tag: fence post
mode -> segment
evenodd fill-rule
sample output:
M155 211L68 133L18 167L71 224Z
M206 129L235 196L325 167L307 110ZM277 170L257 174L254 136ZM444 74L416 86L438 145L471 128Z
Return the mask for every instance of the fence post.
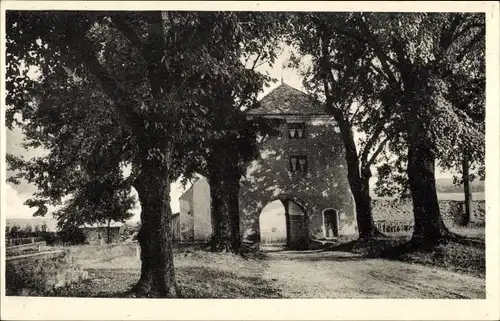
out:
M139 261L141 259L140 252L140 246L138 242L136 245L136 257Z

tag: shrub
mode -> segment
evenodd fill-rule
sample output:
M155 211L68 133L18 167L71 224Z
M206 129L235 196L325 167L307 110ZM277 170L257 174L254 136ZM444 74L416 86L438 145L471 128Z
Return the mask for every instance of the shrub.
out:
M81 229L77 228L69 228L58 232L58 236L63 244L68 245L80 245L85 244L86 239L85 235Z

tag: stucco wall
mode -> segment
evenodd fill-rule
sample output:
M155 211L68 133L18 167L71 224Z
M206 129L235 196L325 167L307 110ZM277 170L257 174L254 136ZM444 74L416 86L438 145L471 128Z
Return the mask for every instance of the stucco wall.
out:
M180 241L194 241L194 230L193 207L192 209L193 201L193 188L191 187L180 197L179 202L179 207L180 213L179 217L180 223Z
M209 239L212 234L211 217L210 210L210 189L208 181L204 178L201 178L193 184L193 207L194 229L194 240L205 240Z
M356 233L353 201L347 180L346 166L342 142L335 124L332 118L307 117L301 116L286 117L288 122L306 122L306 139L288 139L288 126L284 123L280 128L281 136L269 138L260 144L261 153L260 158L248 164L246 177L242 178L240 190L240 218L241 230L244 238L252 240L259 234L259 215L264 206L276 199L286 199L294 201L304 209L307 218L305 224L311 238L323 238L323 224L322 211L327 208L332 208L339 211L339 231L341 235ZM289 158L293 155L306 155L308 162L308 173L289 172Z

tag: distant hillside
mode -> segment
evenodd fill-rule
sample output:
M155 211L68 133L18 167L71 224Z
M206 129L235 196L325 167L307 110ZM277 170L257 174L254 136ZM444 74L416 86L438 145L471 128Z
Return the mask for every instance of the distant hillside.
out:
M464 192L463 185L453 185L453 178L436 178L436 184L438 199L443 200L464 200ZM484 181L475 180L471 184L472 200L485 200L484 187ZM388 198L386 197L378 197L374 191L375 183L372 183L370 187L370 193L373 198Z
M38 217L33 217L29 218L6 218L6 226L12 226L17 225L22 228L30 224L33 228L37 225L41 226L45 223L49 231L57 231L57 220L52 218ZM124 224L122 223L118 223L112 222L111 225L112 227L121 226ZM126 223L133 225L137 224L137 222L131 220ZM85 224L86 227L93 226L97 225L91 225Z
M453 178L438 178L440 179L436 179L436 184L437 192L440 193L459 193L463 192L463 185L454 185L453 182ZM471 184L471 191L474 193L480 192L484 192L484 181L474 180Z
M8 226L12 226L17 225L21 227L23 227L27 225L32 225L30 226L34 227L37 225L41 226L45 223L47 225L47 229L50 231L56 231L57 229L57 220L51 218L37 217L34 217L30 218L6 218L6 225Z

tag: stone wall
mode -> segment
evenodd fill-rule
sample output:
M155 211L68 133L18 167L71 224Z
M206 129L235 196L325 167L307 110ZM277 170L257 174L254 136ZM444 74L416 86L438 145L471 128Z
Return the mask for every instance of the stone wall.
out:
M305 139L289 139L288 134L288 126L285 124L280 127L280 135L268 138L260 146L261 153L260 158L248 164L246 177L242 178L240 190L240 220L243 239L252 239L259 234L259 216L263 208L269 203L275 200L290 200L298 204L303 210L306 217L305 223L310 238L323 238L323 220L322 213L325 209L332 208L339 211L339 231L341 235L356 233L353 199L348 185L345 159L342 142L335 124L331 118L301 116L303 117L288 117L287 122L305 122ZM290 156L303 155L307 157L308 169L306 173L289 171L290 163Z
M107 227L103 226L99 227L89 227L81 228L85 236L85 242L88 244L103 244L107 243L108 234ZM120 241L120 227L110 227L110 243L116 243Z
M375 221L385 220L390 221L407 221L414 222L412 203L410 199L405 200L397 199L393 200L383 199L375 199L373 202L373 216ZM447 225L456 225L465 212L464 201L440 200L439 202L440 210L444 220ZM483 200L472 201L472 207L471 224L478 226L484 226L485 218L485 201Z

